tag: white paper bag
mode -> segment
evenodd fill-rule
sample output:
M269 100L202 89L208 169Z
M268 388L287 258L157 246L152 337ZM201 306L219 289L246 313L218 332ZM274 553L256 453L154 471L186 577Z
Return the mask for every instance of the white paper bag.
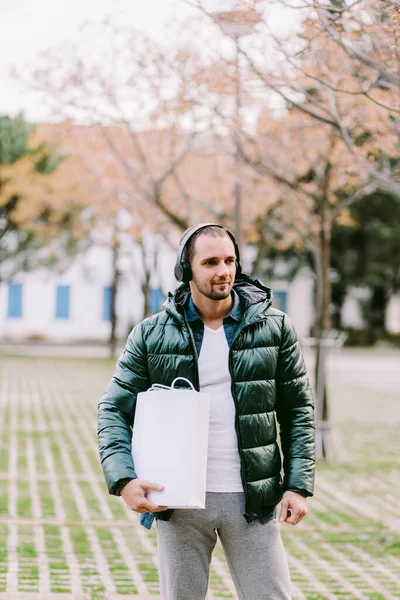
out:
M132 452L135 470L139 478L163 485L164 489L160 492L148 490L146 496L152 503L171 508L205 508L209 419L209 394L196 392L189 380L179 377L173 381L171 388L160 385L154 385L146 392L138 393L132 440ZM175 389L176 380L185 380L192 389Z

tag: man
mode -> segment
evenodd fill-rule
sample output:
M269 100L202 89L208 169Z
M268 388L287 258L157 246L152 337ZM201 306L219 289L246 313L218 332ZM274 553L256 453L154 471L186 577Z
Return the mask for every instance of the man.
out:
M140 323L130 334L123 354L118 360L114 376L99 406L99 446L102 465L110 493L122 496L129 509L142 513L141 522L148 526L156 516L162 600L204 600L207 592L211 554L219 535L240 600L290 600L289 571L276 517L276 506L282 498L280 520L296 526L307 513L306 497L313 494L314 468L314 436L313 399L298 341L288 317L271 306L272 291L255 279L241 273L239 250L232 234L221 225L203 224L187 231L182 238L175 269L176 278L184 283L165 302L165 311ZM146 390L154 383L169 385L178 375L190 379L198 390L208 392L211 399L206 502L206 509L171 510L151 504L146 498L147 489L162 489L158 482L147 482L137 478L131 454L131 436L137 392ZM278 445L275 415L279 423L284 475L281 480L281 459Z

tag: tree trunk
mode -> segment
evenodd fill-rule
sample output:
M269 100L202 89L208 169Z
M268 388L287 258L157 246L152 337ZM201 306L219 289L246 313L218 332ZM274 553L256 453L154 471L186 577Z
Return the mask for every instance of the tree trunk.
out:
M143 276L141 284L141 288L143 297L143 306L142 319L147 318L150 313L150 286L151 270L151 266L149 266L150 258L148 249L146 249L146 244L144 238L139 238L138 243L141 253L143 272Z
M116 240L112 247L113 256L113 260L112 264L113 274L112 272L113 278L111 288L111 317L110 328L109 347L109 351L110 357L115 358L116 342L116 330L117 326L118 318L116 307L117 296L121 274L117 267L117 263L119 252L119 246Z
M331 326L330 306L331 302L330 262L331 258L331 231L327 198L321 202L321 225L319 235L319 241L315 255L316 263L317 310L316 327L315 389L316 393L316 427L317 431L316 442L316 453L318 459L326 459L331 456L329 410L326 376L326 361L328 346L328 338Z
M149 277L146 276L144 281L142 283L142 291L144 303L143 308L143 319L148 317L150 314L150 292Z
M342 315L344 303L345 302L348 290L347 281L343 281L342 276L340 281L336 282L332 287L332 299L331 297L333 311L331 317L332 327L336 330L342 330Z
M382 335L386 334L386 327L385 318L388 301L390 297L384 285L377 285L372 288L372 290L367 317L368 321L367 326L367 343L370 345L374 345Z

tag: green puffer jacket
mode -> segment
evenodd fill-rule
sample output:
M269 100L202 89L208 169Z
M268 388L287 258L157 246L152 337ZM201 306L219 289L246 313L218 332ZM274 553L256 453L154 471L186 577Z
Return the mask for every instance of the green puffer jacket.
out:
M293 328L287 315L271 307L272 292L257 280L243 274L235 285L243 310L243 315L230 350L230 370L232 378L232 392L236 408L236 427L241 464L241 475L246 497L246 519L250 521L267 516L280 500L285 490L297 491L306 496L313 495L314 473L314 428L313 399L300 347ZM170 386L174 378L180 376L190 379L199 390L198 362L193 338L183 307L189 293L188 285L181 285L173 297L170 293L165 305L166 310L144 321L135 327L128 338L124 352L118 360L114 375L99 405L99 421L98 434L101 463L110 494L118 494L123 480L137 478L131 454L131 439L137 393L146 390L154 383ZM281 479L281 457L277 441L276 416L279 423L284 475ZM168 519L172 510L156 514L157 518Z

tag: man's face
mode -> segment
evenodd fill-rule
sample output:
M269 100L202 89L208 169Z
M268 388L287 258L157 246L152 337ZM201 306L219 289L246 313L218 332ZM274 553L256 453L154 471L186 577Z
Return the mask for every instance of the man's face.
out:
M236 258L234 245L230 237L226 236L222 237L209 235L202 235L196 239L195 248L195 253L191 264L192 274L193 275L191 284L195 286L200 293L212 300L223 300L229 297L234 283L236 271Z

